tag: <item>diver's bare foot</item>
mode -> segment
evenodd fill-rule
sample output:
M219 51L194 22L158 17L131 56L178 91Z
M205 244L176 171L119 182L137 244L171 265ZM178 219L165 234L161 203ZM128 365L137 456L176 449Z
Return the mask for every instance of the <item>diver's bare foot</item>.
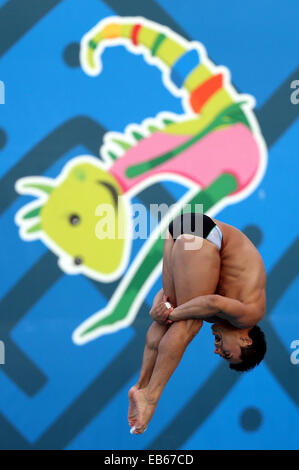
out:
M129 404L128 415L128 421L129 425L131 428L136 425L135 424L137 419L137 412L134 397L134 390L138 390L136 386L132 386L128 393Z
M133 432L135 434L142 434L146 430L147 426L153 415L156 408L157 402L153 402L153 401L149 399L146 393L146 389L135 389L132 391L137 413L137 419L135 423L135 428Z

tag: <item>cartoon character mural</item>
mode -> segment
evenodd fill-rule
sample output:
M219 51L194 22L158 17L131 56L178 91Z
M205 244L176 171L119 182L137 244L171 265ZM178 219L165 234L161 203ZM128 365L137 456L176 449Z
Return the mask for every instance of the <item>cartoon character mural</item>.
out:
M102 282L110 282L119 278L128 265L132 241L131 234L130 202L133 196L156 182L169 180L181 183L190 188L178 201L151 236L144 244L115 291L106 307L95 313L76 329L73 335L75 343L82 344L102 335L130 325L147 293L161 272L163 249L163 235L170 220L177 215L185 204L203 204L205 212L213 215L225 206L242 200L256 188L264 173L266 165L266 147L253 111L254 100L251 96L238 94L230 82L229 71L223 67L217 67L209 60L202 44L187 41L168 28L139 17L110 17L101 21L82 38L80 56L83 70L92 77L102 72L100 57L106 47L123 44L133 54L142 54L147 62L161 68L164 83L171 93L182 99L185 112L181 116L165 111L139 125L129 125L123 134L108 132L100 151L101 159L85 155L71 159L56 180L33 175L16 181L16 190L21 194L35 195L37 199L27 204L17 212L15 220L20 227L20 235L23 240L41 239L50 250L58 256L61 269L70 274L80 273ZM120 229L121 237L99 239L93 230L100 215L97 206L107 203L115 206L115 234Z

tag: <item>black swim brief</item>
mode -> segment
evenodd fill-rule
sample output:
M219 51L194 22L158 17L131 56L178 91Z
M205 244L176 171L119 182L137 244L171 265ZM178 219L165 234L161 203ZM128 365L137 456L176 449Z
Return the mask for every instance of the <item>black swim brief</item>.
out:
M222 241L223 236L221 230L211 218L205 214L192 212L188 213L181 214L174 218L169 224L168 229L175 242L179 235L184 233L198 236L208 240L215 244L219 250L221 249Z

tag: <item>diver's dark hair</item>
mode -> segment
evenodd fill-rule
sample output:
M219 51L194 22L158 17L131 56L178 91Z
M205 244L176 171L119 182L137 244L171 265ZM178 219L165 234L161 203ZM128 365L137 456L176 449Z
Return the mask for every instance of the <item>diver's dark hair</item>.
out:
M245 347L241 347L241 362L236 364L230 364L230 368L237 371L242 372L252 369L260 363L263 359L265 355L267 348L266 343L265 336L263 332L259 326L255 326L249 331L248 335L252 340L252 345Z

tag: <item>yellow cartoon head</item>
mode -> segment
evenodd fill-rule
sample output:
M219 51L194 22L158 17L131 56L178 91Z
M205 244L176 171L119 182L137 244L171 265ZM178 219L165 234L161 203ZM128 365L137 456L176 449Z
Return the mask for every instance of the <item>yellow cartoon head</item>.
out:
M70 273L82 272L92 277L111 280L123 266L128 223L126 202L122 196L122 189L116 180L98 160L92 157L79 157L70 161L56 181L41 177L29 177L23 178L16 183L17 192L40 196L38 200L28 204L19 211L16 216L16 221L21 227L21 235L23 239L31 239L42 238L48 246L60 256L59 265Z

